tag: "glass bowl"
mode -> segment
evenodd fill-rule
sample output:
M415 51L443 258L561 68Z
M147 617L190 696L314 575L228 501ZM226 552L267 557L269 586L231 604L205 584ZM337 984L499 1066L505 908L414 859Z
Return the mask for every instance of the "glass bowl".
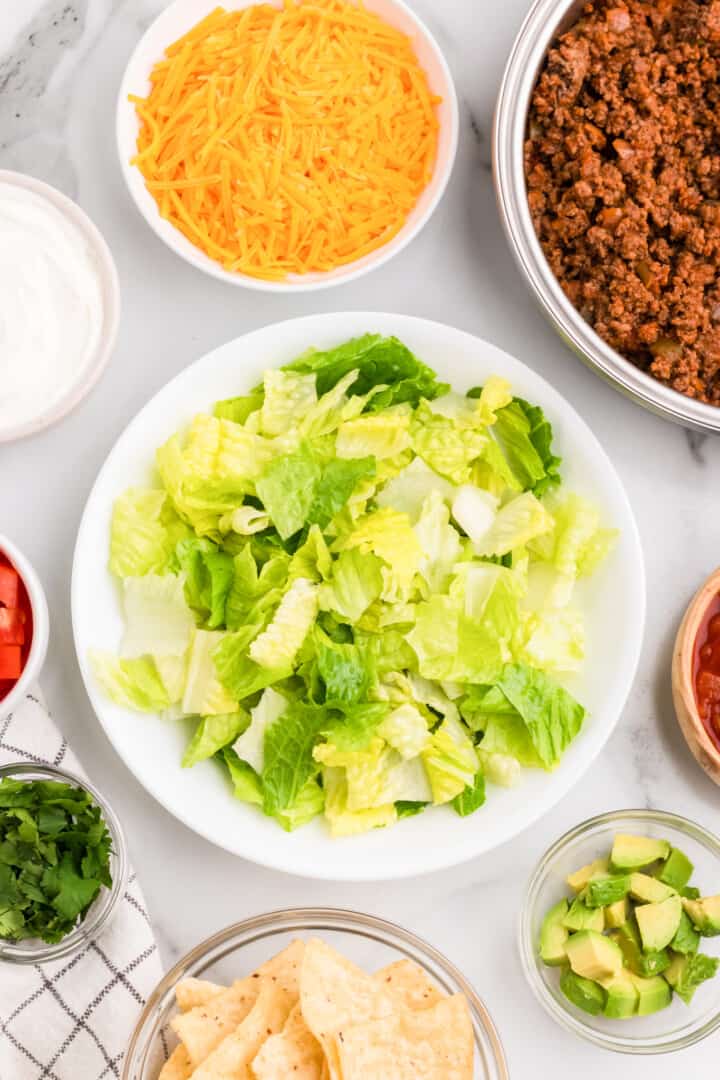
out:
M422 967L447 994L461 992L467 997L472 1017L475 1041L475 1080L508 1080L509 1075L501 1043L488 1011L470 984L456 968L434 948L406 930L379 918L350 911L319 908L304 908L278 911L250 918L226 928L195 947L168 972L151 995L135 1029L124 1062L122 1080L156 1080L161 1067L177 1040L167 1028L176 1011L174 987L184 977L200 977L227 984L251 972L298 937L318 936L367 971L372 971L401 958L408 958Z
M126 890L129 866L126 842L121 826L113 810L94 786L73 773L53 766L18 762L0 766L0 780L9 777L26 780L47 780L64 782L87 791L99 807L111 837L110 871L112 878L112 888L102 888L86 915L85 919L58 943L48 944L36 938L15 943L0 938L0 962L19 964L34 964L54 961L79 951L99 936L113 915L120 900Z
M573 1006L559 990L559 968L546 966L539 957L538 944L542 921L549 908L570 893L565 881L567 875L592 861L609 853L615 833L629 833L667 840L684 851L696 867L690 883L698 886L705 896L720 892L720 840L701 826L672 813L642 809L630 809L605 814L586 821L561 837L542 857L529 882L519 920L519 945L523 969L533 991L544 1009L565 1028L603 1048L628 1054L655 1054L684 1049L705 1038L720 1027L720 975L700 985L689 1007L675 995L669 1007L649 1016L619 1020L587 1014ZM713 956L720 956L720 937L702 939L701 952Z

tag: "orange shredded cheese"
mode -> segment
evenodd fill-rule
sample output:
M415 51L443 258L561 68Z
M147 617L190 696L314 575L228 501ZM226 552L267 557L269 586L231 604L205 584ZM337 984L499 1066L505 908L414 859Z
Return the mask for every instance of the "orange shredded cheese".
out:
M431 92L408 37L351 0L285 0L282 8L261 4L230 12L218 7L169 48L150 74L151 90L146 98L133 97L140 125L134 164L140 169L163 217L225 269L269 280L341 267L386 244L402 227L432 175L437 151L437 98Z

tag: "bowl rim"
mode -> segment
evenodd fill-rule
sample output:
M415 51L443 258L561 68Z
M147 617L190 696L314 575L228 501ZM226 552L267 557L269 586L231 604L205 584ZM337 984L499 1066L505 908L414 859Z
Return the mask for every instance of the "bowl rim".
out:
M666 419L703 431L720 432L720 407L697 401L661 383L637 367L606 343L582 317L569 301L550 268L534 229L528 206L524 166L524 141L529 102L539 69L562 24L571 25L575 8L580 12L584 0L534 0L515 39L504 70L496 102L492 139L494 185L500 218L513 255L526 283L543 313L564 341L586 365L631 399Z
M78 952L97 939L115 914L127 887L129 876L129 859L127 843L123 829L115 812L107 800L89 780L75 772L48 763L19 760L0 765L0 778L23 776L29 780L44 778L64 782L87 791L98 806L112 839L112 854L116 857L112 886L101 891L89 910L84 921L75 926L60 942L31 944L24 942L16 944L0 939L0 963L20 965L53 962Z
M566 832L546 850L536 864L526 885L517 921L516 940L525 977L536 999L547 1013L565 1029L606 1050L633 1055L653 1055L673 1052L687 1048L699 1042L720 1028L720 1010L696 1031L666 1042L645 1043L603 1033L592 1028L578 1015L561 1006L550 993L539 974L539 961L535 939L532 932L532 918L536 908L538 893L547 869L554 859L576 840L597 827L623 823L657 825L675 829L692 838L714 854L720 865L720 838L695 821L669 811L647 808L627 808L604 813L586 820Z
M695 593L686 610L678 630L674 645L672 663L672 690L676 716L683 735L693 755L704 770L714 782L720 784L720 739L716 744L699 714L695 688L695 647L702 622L715 596L720 595L720 566L708 576Z
M103 298L103 329L94 354L84 369L55 404L34 418L12 428L0 429L0 444L16 441L39 432L57 423L78 406L95 386L106 368L116 343L120 319L121 297L119 279L115 262L107 242L99 229L79 204L51 185L30 175L0 168L0 182L26 189L48 202L64 215L78 232L84 235L96 260Z
M48 606L44 590L38 574L28 559L6 535L0 533L0 553L6 557L17 572L27 592L31 607L33 622L33 636L30 650L22 674L10 691L0 702L0 722L4 721L20 703L37 679L45 661L48 649L50 625Z
M449 65L435 37L426 24L404 0L385 0L408 18L435 57L445 85L444 97L449 110L449 139L447 160L441 172L436 169L420 196L435 185L435 189L424 210L410 226L407 220L394 236L374 251L342 267L289 280L270 281L227 270L197 248L173 226L160 217L156 204L146 206L143 194L146 190L142 177L137 168L130 163L122 130L123 117L132 107L126 98L138 76L136 70L144 43L160 22L171 21L173 12L194 0L172 0L147 27L128 60L120 83L115 112L115 142L124 181L137 210L159 239L172 251L190 265L212 277L231 285L269 293L288 294L311 292L347 284L382 266L406 248L430 220L443 197L453 171L459 140L459 107L456 88ZM250 6L260 0L239 0L239 7ZM226 6L232 10L238 0L227 0ZM275 7L279 0L269 0Z
M509 1080L510 1075L502 1042L495 1024L486 1006L472 985L452 961L426 940L392 921L356 910L328 907L299 907L280 909L248 917L219 930L193 947L165 973L150 995L133 1031L123 1062L122 1080L137 1080L138 1074L130 1070L143 1037L151 1038L164 1001L190 967L209 953L241 935L253 935L227 951L237 951L272 933L317 931L324 930L349 933L388 945L399 951L403 951L394 939L439 969L453 981L468 1000L474 1023L484 1037L483 1045L474 1029L474 1043L479 1052L489 1055L496 1072L494 1080ZM144 1067L144 1059L138 1063Z

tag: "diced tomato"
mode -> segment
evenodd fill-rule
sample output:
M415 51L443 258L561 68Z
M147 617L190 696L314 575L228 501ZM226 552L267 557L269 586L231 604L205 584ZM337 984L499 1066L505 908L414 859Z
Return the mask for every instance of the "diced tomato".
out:
M25 617L23 612L19 608L0 607L0 644L21 645L25 644Z
M18 608L19 578L17 573L12 566L0 564L0 604L10 608Z
M21 645L12 645L0 644L0 679L8 679L15 680L19 679L22 672Z

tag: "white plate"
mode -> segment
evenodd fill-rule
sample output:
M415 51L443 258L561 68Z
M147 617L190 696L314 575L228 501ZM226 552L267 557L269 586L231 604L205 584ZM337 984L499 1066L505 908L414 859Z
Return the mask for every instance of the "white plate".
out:
M619 479L594 435L564 399L537 374L493 345L449 326L402 315L352 312L311 316L268 326L220 347L183 371L153 398L127 427L101 470L88 501L79 530L73 569L72 606L75 641L81 669L94 709L118 753L147 790L178 819L219 846L261 864L310 877L349 880L391 879L432 871L465 861L511 839L557 803L583 775L611 734L626 701L638 661L644 623L645 587L643 558L634 517ZM583 606L587 609L588 662L571 687L590 711L586 726L554 773L527 771L519 789L490 788L487 804L474 815L462 820L450 808L433 809L390 828L351 838L332 840L319 820L289 835L252 808L234 800L217 764L208 761L186 771L179 766L187 736L186 725L128 711L110 702L98 688L87 662L90 648L117 650L123 625L116 583L107 570L111 510L115 497L129 486L148 483L155 449L199 411L210 408L216 400L247 392L267 369L290 361L310 346L329 347L368 330L398 337L458 390L466 390L495 372L509 378L516 393L542 406L553 425L567 489L589 496L599 505L607 523L620 529L620 540L612 556L583 588Z
M199 269L229 284L270 292L304 292L347 283L382 265L405 248L428 222L444 193L453 168L458 142L459 114L457 98L451 72L438 44L428 28L403 0L365 0L365 7L411 38L418 59L426 74L431 91L442 99L437 110L439 124L437 154L433 174L401 229L390 241L361 258L330 271L291 275L286 280L270 281L227 270L190 241L172 223L161 217L156 201L147 189L143 175L130 161L137 151L139 124L134 104L128 100L128 94L145 97L150 89L150 74L156 63L163 57L166 47L178 39L218 6L215 0L174 0L160 14L143 35L129 61L119 91L116 114L116 138L121 169L131 195L142 215L157 235L177 254ZM258 0L225 0L224 7L229 11L254 5ZM270 0L276 6L280 7L280 0Z

